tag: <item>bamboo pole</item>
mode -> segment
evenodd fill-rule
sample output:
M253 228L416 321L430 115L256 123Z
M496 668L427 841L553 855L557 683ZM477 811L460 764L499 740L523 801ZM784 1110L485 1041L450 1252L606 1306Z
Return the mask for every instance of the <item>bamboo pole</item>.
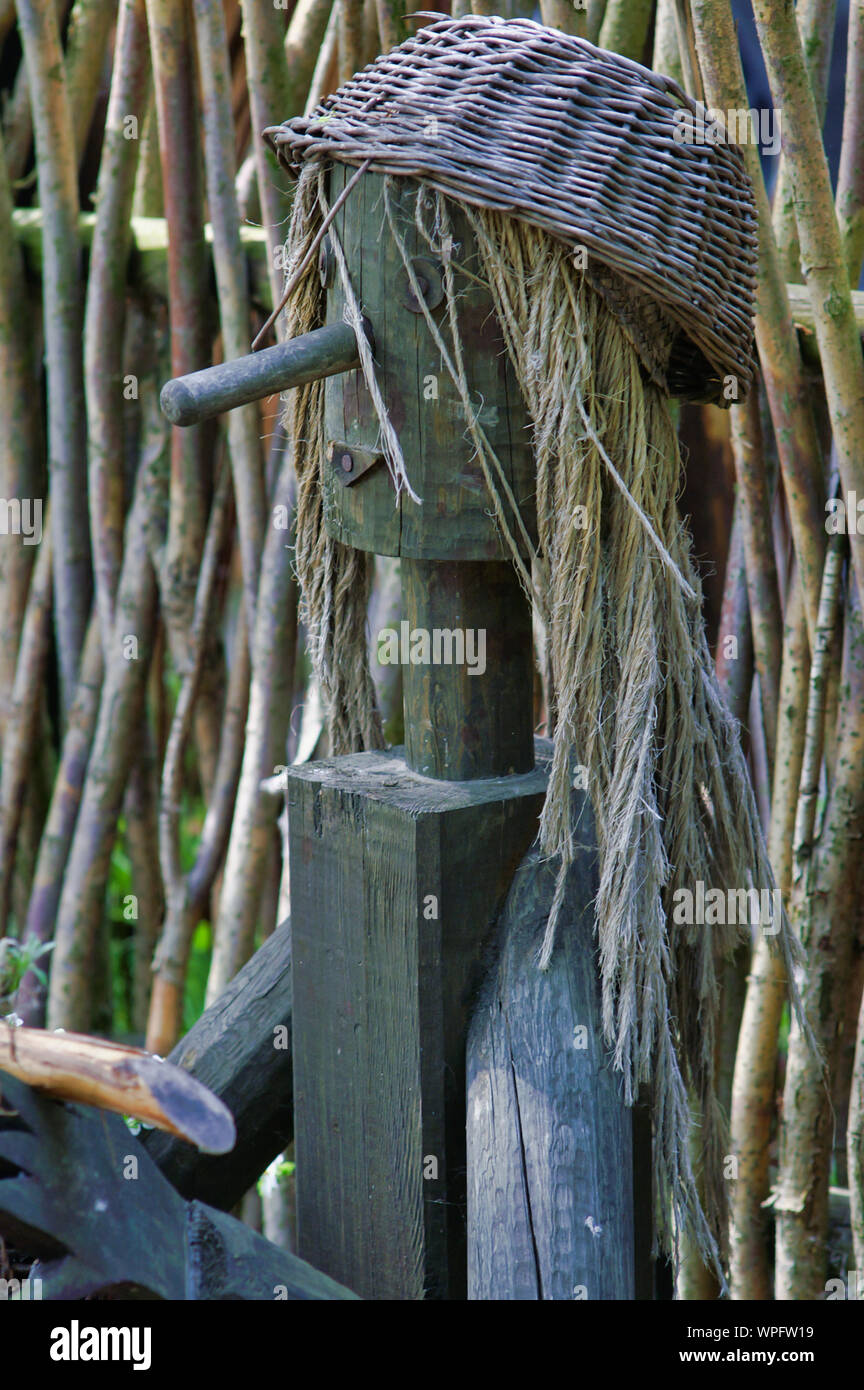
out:
M315 65L310 83L304 114L309 115L328 92L338 85L339 4L334 0L333 8Z
M836 0L800 0L796 8L796 19L807 58L807 66L814 101L821 123L824 119L835 22ZM781 272L788 281L801 280L800 252L795 215L794 197L789 160L781 152L773 200L772 217L775 238L778 246L783 248L781 256Z
M652 0L608 0L599 38L600 47L641 62L650 26L653 7Z
M44 690L51 635L52 593L52 542L47 536L40 547L27 602L11 703L8 716L0 783L0 936L5 935L18 837L43 703Z
M718 679L728 708L739 724L746 726L754 666L753 644L747 588L746 564L744 553L744 528L740 507L736 502L727 550L726 571L718 634L715 665Z
M134 217L142 218L160 218L163 214L163 205L158 127L158 122L155 104L150 102L141 136L141 145L133 206Z
M838 175L836 205L847 268L851 283L857 283L864 254L864 2L852 0L849 9L843 137ZM850 1214L856 1267L864 1269L864 997L858 988L859 972L852 972L847 999L847 1015L858 1016L847 1098L835 1091L835 1107L841 1115L845 1098L848 1112L846 1142L847 1179L850 1191ZM859 995L856 1010L856 987Z
M152 972L153 958L165 910L165 892L161 874L152 872L158 861L158 782L153 735L146 711L139 728L139 748L124 799L125 840L131 868L131 880L135 887L136 911L133 941L131 1023L135 1034L145 1035L152 989Z
M743 151L756 195L760 232L756 333L798 563L789 586L781 677L769 848L775 876L785 902L791 875L791 843L803 746L808 666L807 636L814 642L823 554L827 540L821 506L823 469L807 385L793 338L789 296L779 270L783 249L775 246L756 146L747 143ZM732 1147L739 1166L731 1203L731 1285L733 1299L771 1298L763 1204L768 1196L768 1151L775 1104L774 1090L777 1038L787 986L782 967L764 935L755 942L741 1026L732 1090ZM708 104L720 110L749 108L728 0L692 0L691 12Z
M349 81L362 66L363 42L363 0L335 0L335 6L339 14L339 35L338 42L339 82L341 86Z
M148 1045L159 1050L170 1049L178 1039L173 1035L182 1012L182 994L189 944L199 904L190 900L188 880L181 869L179 828L185 747L191 727L213 613L214 592L220 554L227 534L231 494L229 472L223 468L209 520L197 590L193 626L189 636L192 658L183 680L174 713L163 764L158 829L159 857L165 889L167 911L157 955L155 980L148 1025Z
M73 134L78 164L86 147L100 86L108 42L114 28L119 0L76 0L71 13L66 42L65 65Z
M771 1123L774 1115L777 1034L788 987L782 965L763 933L759 935L754 947L739 1036L732 1091L732 1148L738 1168L730 1200L730 1287L733 1300L768 1300L772 1296L768 1263L763 1202L768 1196ZM778 887L786 902L791 878L792 836L803 749L809 651L801 585L792 582L787 608L781 677L774 777L768 850Z
M270 257L269 269L272 302L276 302L281 289L282 275L277 265L280 230L288 213L290 205L277 171L276 161L260 136L263 129L301 111L303 106L292 107L289 74L292 65L285 50L286 37L280 13L271 7L262 6L251 0L242 0L244 40L251 119L253 131L251 156L256 169L261 222L269 235ZM308 35L311 46L309 60L312 64L317 47L313 32ZM291 22L306 5L306 0L299 0Z
M406 0L374 0L377 14L381 52L385 53L406 39L409 33L406 17Z
M838 174L836 202L846 264L852 286L857 284L864 255L864 0L850 0L849 13L843 136Z
M654 70L673 79L683 87L684 83L684 75L679 46L675 10L675 0L658 0L656 12L654 43L652 66Z
M131 234L130 222L138 154L138 139L129 138L128 118L144 125L150 82L148 38L144 0L121 0L112 80L103 141L84 325L85 381L88 433L88 489L97 607L106 662L112 637L115 598L121 565L125 507L124 486L124 362L125 302Z
M605 16L607 0L588 0L587 7L587 39L595 45L599 43L601 29Z
M284 759L297 639L297 595L285 530L275 524L281 508L287 517L293 514L294 480L291 461L285 456L274 496L274 518L267 535L252 652L252 679L243 762L226 861L224 883L214 935L213 953L206 999L211 1004L252 953L259 900L264 879L275 817L273 802L261 792L261 784Z
M250 669L249 646L244 614L241 609L232 656L218 763L194 863L183 884L183 897L177 896L166 914L153 960L153 984L146 1026L147 1046L153 1051L166 1056L182 1032L183 994L192 933L213 886L228 843L243 755L248 703Z
M193 0L202 93L206 175L209 207L214 238L213 249L224 359L229 361L247 354L250 336L250 310L247 288L245 259L240 238L232 138L232 115L229 98L230 73L222 12L207 0ZM258 581L264 534L266 501L257 408L253 405L230 411L226 421L237 515L248 629L254 631Z
M736 514L740 514L743 537L751 629L756 669L758 674L769 785L773 777L778 706L778 691L782 653L782 613L771 522L772 489L766 478L758 390L753 390L743 405L731 411L731 435L738 491Z
M540 0L541 19L543 23L562 32L583 37L587 37L587 8L577 9L572 0Z
M158 124L164 205L169 234L167 253L172 377L200 369L209 364L210 348L207 320L202 308L209 298L208 263L203 228L204 197L201 183L200 130L195 84L196 62L190 12L184 0L146 0ZM170 507L167 536L159 568L160 597L173 663L182 676L189 662L187 635L193 620L197 575L205 537L210 489L205 458L206 426L171 431ZM207 672L196 707L196 741L202 785L205 795L211 786L218 752L222 688L219 663Z
M824 724L825 672L842 603L845 537L833 536L827 555L820 607L819 641L813 656L799 803L795 828L792 914L807 953L799 984L807 1018L824 1054L819 1056L794 1021L790 1031L780 1135L780 1154L776 1198L776 1298L785 1300L818 1299L825 1291L829 1182L834 1118L826 1079L836 1068L856 920L861 838L864 834L864 741L861 736L861 710L864 703L864 639L858 590L851 572L848 578L842 678L846 693L838 714L837 763L821 825L817 821L814 771L819 768Z
M83 649L78 687L68 717L46 822L39 848L27 912L25 933L40 942L50 941L53 935L65 868L71 844L96 723L103 672L102 648L98 618L94 610ZM17 1010L25 1023L40 1026L44 1023L46 997L43 985L31 971L27 973L18 989Z
M793 9L754 0L754 13L775 105L784 112L784 140L790 164L804 277L810 294L834 441L844 491L864 496L864 368L851 305L849 279L843 254L819 124ZM864 592L864 551L856 534L849 537L852 565L860 591Z
M800 576L805 590L808 631L814 635L824 552L826 542L822 459L812 412L809 386L804 376L793 328L794 321L770 225L770 215L756 146L748 142L742 150L754 189L760 230L757 296L756 337L773 425ZM718 110L749 109L729 0L693 0L690 7L708 105Z
M18 16L33 103L40 207L44 218L44 310L48 404L48 434L54 558L55 627L60 674L61 702L65 716L74 696L79 660L89 616L91 587L89 534L86 495L86 438L82 354L82 307L81 260L77 235L78 195L72 120L56 16L52 0L19 0Z
M144 689L155 633L156 587L147 543L154 526L158 494L154 463L140 465L135 495L127 520L123 564L117 596L113 640L101 690L98 717L58 908L48 1001L48 1025L80 1030L89 1027L91 1000L91 965L117 824L130 769L128 748L141 719Z
M0 495L5 499L36 500L42 470L41 443L36 414L38 385L31 334L19 331L31 313L21 247L15 238L12 193L7 175L5 153L0 139L0 416L4 425L0 441ZM0 647L0 744L3 740L12 694L19 643L35 553L33 545L7 540L0 548L0 606L4 615L4 635Z

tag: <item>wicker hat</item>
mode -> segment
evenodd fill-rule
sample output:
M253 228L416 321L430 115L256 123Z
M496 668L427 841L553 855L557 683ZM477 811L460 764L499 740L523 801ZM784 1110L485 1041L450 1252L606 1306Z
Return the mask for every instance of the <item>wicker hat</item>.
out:
M671 81L627 59L531 21L471 16L430 25L367 67L307 116L265 130L264 137L289 170L309 159L333 159L420 180L461 201L512 214L587 252L585 272L619 317L650 376L673 395L730 405L723 379L734 376L739 400L752 382L757 223L752 188L737 145L710 142L704 110Z

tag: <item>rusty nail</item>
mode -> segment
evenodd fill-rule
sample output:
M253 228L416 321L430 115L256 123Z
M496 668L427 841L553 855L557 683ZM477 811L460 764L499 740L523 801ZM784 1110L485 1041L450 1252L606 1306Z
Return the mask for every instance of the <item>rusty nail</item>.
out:
M347 452L342 454L341 459L341 467L345 473L353 472L354 464L353 456Z

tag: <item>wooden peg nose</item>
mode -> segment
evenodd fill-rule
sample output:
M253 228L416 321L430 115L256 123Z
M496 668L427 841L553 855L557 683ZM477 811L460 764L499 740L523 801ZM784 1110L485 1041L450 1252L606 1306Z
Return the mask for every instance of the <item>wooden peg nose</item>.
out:
M189 426L229 410L296 386L357 368L360 362L354 328L341 321L262 351L168 381L161 390L160 403L163 413L173 425ZM367 338L374 352L371 324L364 319Z

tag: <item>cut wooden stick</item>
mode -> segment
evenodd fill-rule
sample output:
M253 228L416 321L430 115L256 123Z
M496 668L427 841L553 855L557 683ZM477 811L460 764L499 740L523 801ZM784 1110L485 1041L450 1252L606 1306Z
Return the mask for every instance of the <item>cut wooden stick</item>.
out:
M0 1069L56 1099L78 1102L130 1116L189 1141L204 1153L225 1154L233 1148L236 1137L234 1118L223 1102L186 1071L143 1050L82 1034L53 1032L0 1022Z

